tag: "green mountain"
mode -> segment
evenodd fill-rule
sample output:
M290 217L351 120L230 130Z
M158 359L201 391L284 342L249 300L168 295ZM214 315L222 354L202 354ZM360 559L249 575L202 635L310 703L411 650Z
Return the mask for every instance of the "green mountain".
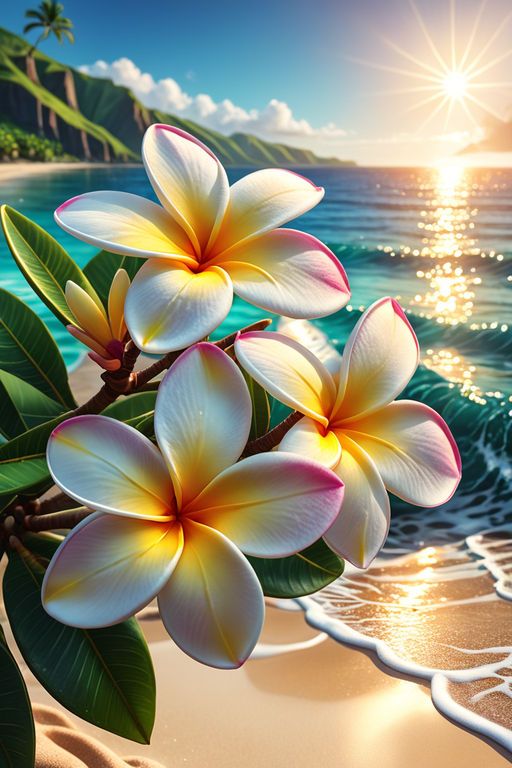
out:
M0 121L53 141L59 142L63 152L85 160L118 161L136 161L140 159L141 140L146 128L156 122L171 124L186 130L207 144L226 166L341 165L355 165L335 158L320 158L310 151L264 141L250 134L238 133L227 136L182 118L144 107L128 88L115 85L109 80L92 77L64 65L39 52L28 58L29 44L22 38L0 27Z

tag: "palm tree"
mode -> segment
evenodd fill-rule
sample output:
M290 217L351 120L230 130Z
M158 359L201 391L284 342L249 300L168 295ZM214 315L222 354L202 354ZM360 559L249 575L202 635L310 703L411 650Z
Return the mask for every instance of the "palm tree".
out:
M25 17L31 19L36 19L25 25L23 30L24 35L34 29L42 29L41 33L29 51L28 56L32 54L40 43L53 34L61 44L65 36L72 43L74 43L74 36L71 30L73 25L70 19L63 16L62 13L64 9L63 5L53 0L42 0L38 8L25 11Z

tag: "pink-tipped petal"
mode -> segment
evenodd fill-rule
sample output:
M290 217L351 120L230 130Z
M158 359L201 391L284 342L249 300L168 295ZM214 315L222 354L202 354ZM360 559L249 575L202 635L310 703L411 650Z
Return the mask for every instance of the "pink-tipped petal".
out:
M352 332L344 349L340 373L338 391L332 421L342 421L375 411L392 401L403 390L416 370L419 359L419 348L416 336L399 303L392 298L383 298L368 308L361 317Z
M338 554L360 568L367 568L385 543L389 527L390 515L390 507L388 495L377 469L370 456L348 437L340 435L342 447L342 459L334 470L345 484L345 493L341 513L324 537L328 545Z
M348 425L347 432L372 458L388 490L412 504L429 507L445 503L453 494L461 478L461 465L459 451L450 430L442 418L433 409L419 402L402 400L391 403L381 410Z
M245 300L269 311L297 318L313 318L328 315L341 309L349 300L350 292L346 275L339 261L329 249L313 236L291 229L276 229L230 250L226 258L216 260L231 276L235 293Z
M200 343L184 352L166 374L160 385L155 410L155 431L158 443L169 464L177 496L183 506L196 496L219 473L238 459L247 441L250 429L252 407L249 393L242 374L234 362L220 348L208 343Z
M103 627L118 623L132 616L151 601L165 585L178 562L183 546L182 526L131 519L123 519L113 515L98 513L86 519L71 531L55 553L46 572L42 588L42 601L47 612L58 621L71 626L86 628Z
M160 201L177 223L185 230L199 255L215 237L226 209L229 197L229 186L225 171L218 159L204 144L188 133L178 128L166 125L156 124L149 127L144 137L142 151L143 159L149 178Z
M335 398L335 387L333 378L322 363L309 351L293 340L281 334L270 332L254 332L240 335L235 344L235 353L240 363L255 380L274 397L283 403L326 426Z
M256 645L262 626L264 614L264 602L262 590L256 575L241 552L222 534L206 526L189 521L184 524L185 545L182 555L174 572L161 592L158 599L160 613L164 624L171 637L182 650L194 659L210 666L226 669L238 668L248 657Z
M305 456L320 463L324 466L331 468L337 465L341 457L341 445L335 433L331 430L322 426L317 422L305 417L292 427L285 435L279 446L279 450Z
M136 275L128 291L125 307L125 320L131 336L139 348L150 354L162 354L184 348L208 336L225 319L232 305L233 293L231 280L223 269L214 266L198 273L191 271L186 265L151 259L145 263Z
M84 505L96 510L145 519L159 520L172 514L174 498L171 480L163 457L151 441L132 427L111 418L95 415L76 416L56 426L49 439L47 449L47 462L53 478L63 491Z
M151 201L130 193L111 191L97 191L75 197L62 204L55 212L55 219L62 228L77 238L109 252L145 258L153 257L163 257L194 265L196 261L191 243L184 232L165 211L162 207Z
M250 457L230 467L212 481L199 496L184 511L187 517L221 531L246 554L262 557L279 557L291 555L312 544L322 536L337 517L343 498L343 485L333 472L313 461L286 453L265 453Z
M308 320L291 318L283 316L278 320L277 331L280 333L296 341L313 353L325 366L333 376L339 373L342 358L340 354L331 343L327 334L320 329Z
M65 327L71 335L82 343L87 346L101 357L108 357L108 352L102 345L79 328L70 324Z
M291 171L280 169L264 169L248 174L231 186L229 205L218 237L214 245L214 252L219 254L237 244L281 226L287 222L303 214L318 204L324 196L324 190L305 178Z
M88 353L88 357L92 360L98 365L105 370L111 371L115 371L120 369L121 365L121 361L119 359L109 358L104 357L100 355L93 351Z
M108 315L113 339L122 340L126 333L126 327L124 319L124 308L126 297L130 284L130 279L125 269L119 269L115 274L110 289L108 299Z

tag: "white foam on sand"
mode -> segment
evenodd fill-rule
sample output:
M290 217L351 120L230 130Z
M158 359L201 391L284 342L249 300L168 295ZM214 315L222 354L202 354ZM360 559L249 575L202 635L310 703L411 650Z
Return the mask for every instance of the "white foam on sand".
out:
M354 619L354 608L372 604L385 611L387 606L396 610L397 606L383 601L379 584L397 583L397 570L387 570L401 568L412 555L381 561L374 573L368 571L368 580L358 582L355 569L313 597L302 598L297 601L303 609L308 623L342 643L374 652L385 665L402 674L430 681L432 701L438 710L460 725L493 740L512 752L512 644L478 648L460 648L446 643L445 648L460 654L460 669L445 669L414 661L390 646L390 642L371 634L371 624L386 619L375 615L372 619ZM486 570L495 580L495 591L459 599L441 598L421 605L421 612L441 611L463 605L474 605L476 609L484 603L496 605L512 598L512 584L507 571L512 568L512 539L502 537L503 532L488 532L469 537L465 542L435 549L438 566L428 569L428 586L450 582L462 582L480 578ZM510 714L510 729L455 700L450 685L458 683L476 683L478 690L470 696L469 703L477 705L487 697L503 693L511 702L505 705ZM420 573L400 573L400 583L413 584L420 581ZM467 660L472 654L480 658L490 655L492 662L467 667ZM364 597L372 589L379 593L379 602ZM479 633L478 617L475 615L475 636ZM460 561L461 553L465 553L465 559ZM342 619L345 611L348 620Z

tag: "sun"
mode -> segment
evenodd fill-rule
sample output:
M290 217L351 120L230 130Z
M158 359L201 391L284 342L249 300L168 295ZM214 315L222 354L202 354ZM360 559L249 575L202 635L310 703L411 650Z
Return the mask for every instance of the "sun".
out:
M449 71L443 79L442 86L445 93L450 99L459 100L465 98L468 87L468 77L464 72L454 71Z
M420 133L427 124L445 111L444 129L447 128L455 108L462 111L470 122L478 129L479 125L477 118L482 111L500 121L504 120L504 114L500 114L481 97L488 91L499 88L503 90L512 88L512 82L492 82L481 78L492 68L512 56L512 47L499 45L499 37L512 18L512 11L506 15L487 40L481 42L480 25L485 10L486 0L483 1L475 16L470 34L463 41L457 40L457 29L455 0L449 1L450 17L449 29L450 49L447 56L443 55L430 32L414 0L409 0L409 4L430 52L430 58L423 60L391 40L384 39L386 45L415 68L404 68L380 64L355 58L351 59L361 64L407 77L414 82L404 87L387 91L391 93L425 94L412 104L407 111L423 109L428 113L425 122L417 129Z

